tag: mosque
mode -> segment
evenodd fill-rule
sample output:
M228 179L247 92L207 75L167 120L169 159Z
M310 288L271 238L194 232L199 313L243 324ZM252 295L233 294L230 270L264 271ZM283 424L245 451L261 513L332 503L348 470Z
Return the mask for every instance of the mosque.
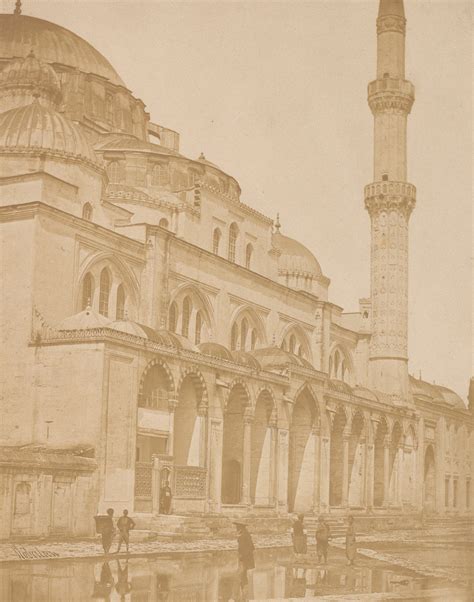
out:
M0 424L0 536L89 535L94 531L93 516L111 506L153 520L160 518L160 488L170 483L174 516L285 517L290 513L387 517L416 514L463 516L473 513L474 388L469 408L454 391L409 376L407 363L408 267L408 224L416 202L416 187L407 181L406 124L414 99L414 87L405 77L405 14L402 0L380 0L377 22L377 75L368 87L368 102L374 117L374 174L363 195L371 226L371 289L356 313L347 313L329 297L330 281L310 249L283 233L279 224L243 202L238 181L204 156L189 158L180 153L180 134L154 121L106 58L82 38L58 25L23 14L18 1L12 14L0 14L0 203L3 286L0 297L2 417Z

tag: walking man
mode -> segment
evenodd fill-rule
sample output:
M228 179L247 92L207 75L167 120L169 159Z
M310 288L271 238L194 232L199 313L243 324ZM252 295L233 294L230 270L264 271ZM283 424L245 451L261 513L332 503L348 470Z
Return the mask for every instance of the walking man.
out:
M293 549L296 554L307 554L307 538L306 533L304 527L304 514L298 514L297 519L293 524L292 531Z
M126 548L127 554L129 551L129 532L135 527L135 523L128 515L128 510L124 508L123 512L123 516L120 517L117 522L117 527L119 531L119 538L118 547L115 553L119 553L121 548L122 542L126 543Z
M113 538L115 531L113 520L114 509L110 508L106 510L107 516L103 520L101 527L102 544L104 552L104 554L108 554L111 547Z
M248 581L248 570L255 569L254 552L254 545L250 534L247 529L246 524L235 522L238 534L237 540L238 544L239 571L240 577L240 585L241 595L243 599L247 599Z

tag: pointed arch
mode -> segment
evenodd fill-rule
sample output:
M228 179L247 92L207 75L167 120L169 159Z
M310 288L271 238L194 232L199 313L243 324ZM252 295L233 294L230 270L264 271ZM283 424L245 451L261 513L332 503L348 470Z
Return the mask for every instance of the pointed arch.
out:
M227 409L229 400L233 393L237 393L239 401L245 406L251 406L251 402L252 398L247 384L242 378L237 377L230 384L224 399L224 411Z
M264 322L262 319L253 307L249 305L245 305L237 308L233 313L230 320L230 325L238 324L240 333L240 325L245 317L247 320L249 330L255 330L257 335L254 335L254 346L263 347L267 345L267 341L266 330ZM251 343L251 337L247 337L247 343Z
M176 301L179 305L182 300L185 296L189 296L192 300L193 306L196 310L201 310L203 319L208 325L211 331L215 331L214 314L213 307L207 295L194 284L186 282L176 288L171 295L170 302Z
M295 354L295 355L299 355L310 362L312 362L312 354L310 341L308 335L300 324L294 323L290 323L285 327L280 336L280 348ZM295 337L294 346L294 351L291 351L290 342L291 337Z
M167 379L168 391L170 395L174 396L176 390L175 385L174 379L170 369L166 363L162 360L158 358L155 358L146 365L141 377L139 385L139 389L138 396L139 401L143 399L144 387L145 379L148 373L155 367L161 368L166 375Z
M184 381L188 378L190 378L199 394L199 398L198 403L199 407L207 408L209 403L207 386L204 377L200 371L197 367L189 367L182 370L180 376L177 388L177 393L178 397L179 397Z

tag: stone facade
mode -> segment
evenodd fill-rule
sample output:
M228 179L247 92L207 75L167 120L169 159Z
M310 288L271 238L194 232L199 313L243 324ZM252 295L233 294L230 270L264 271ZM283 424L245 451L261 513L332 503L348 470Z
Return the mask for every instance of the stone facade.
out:
M329 280L311 251L281 233L279 224L241 202L239 182L202 156L194 160L179 154L179 135L149 122L148 116L104 58L83 50L84 64L77 64L78 52L63 52L59 67L47 42L48 35L73 35L55 25L18 14L8 17L8 36L0 40L0 59L5 66L0 75L0 207L4 287L1 295L3 412L0 433L7 461L0 461L1 504L8 509L0 537L57 534L91 535L94 515L110 506L145 513L160 513L160 486L168 480L173 490L174 513L271 514L278 517L292 511L381 513L406 512L471 513L472 450L474 445L472 413L456 393L408 376L406 365L408 218L415 201L415 188L406 182L405 130L407 111L412 89L404 79L404 19L379 16L379 67L397 57L368 89L376 121L376 145L387 139L384 129L388 122L398 145L375 154L388 157L388 181L383 166L375 167L375 182L367 187L365 197L372 221L372 298L360 300L360 312L348 314L329 300ZM31 37L34 55L19 57L14 36ZM113 99L104 105L105 117L98 99L108 93ZM73 517L58 526L59 515ZM80 92L71 94L72 79ZM74 47L85 43L74 35ZM66 108L58 114L60 97Z

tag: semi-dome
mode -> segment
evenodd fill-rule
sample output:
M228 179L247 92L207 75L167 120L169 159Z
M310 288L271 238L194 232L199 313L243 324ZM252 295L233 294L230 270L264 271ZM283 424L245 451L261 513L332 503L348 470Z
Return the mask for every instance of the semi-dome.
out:
M289 237L283 235L277 230L272 237L272 244L280 253L278 264L280 274L290 274L288 275L298 274L303 276L308 275L317 278L323 274L319 263L313 254L301 243Z
M33 49L38 59L47 63L55 63L71 67L85 73L91 73L102 77L116 85L125 86L125 84L109 62L91 45L79 36L56 24L30 16L14 14L0 14L0 60L23 57L27 57L29 53Z
M95 164L99 163L85 136L75 124L53 109L43 106L36 101L26 106L12 109L0 115L0 152L36 152L40 150L47 151L70 158L85 160Z
M24 91L33 95L45 97L53 103L58 103L61 98L61 91L59 78L53 68L45 62L38 59L32 50L25 58L19 58L11 60L3 69L0 73L0 93L4 93L8 90Z

